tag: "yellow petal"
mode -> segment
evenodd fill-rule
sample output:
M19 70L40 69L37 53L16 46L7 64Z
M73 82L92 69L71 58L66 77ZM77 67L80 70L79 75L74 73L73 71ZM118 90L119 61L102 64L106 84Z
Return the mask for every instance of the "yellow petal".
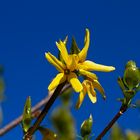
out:
M64 73L61 73L57 74L57 75L52 81L48 87L49 92L50 91L57 87L58 85L62 83L66 80L66 75L65 77Z
M76 74L72 72L68 75L68 83L69 81L75 91L78 92L82 91L83 87L81 83L78 79Z
M96 80L93 80L92 85L93 83L94 88L96 88L101 94L104 99L106 98L104 90L100 83Z
M85 70L96 71L109 72L115 70L115 67L102 65L101 64L97 64L91 61L87 61L89 60L86 61L81 64L79 64L79 68L81 68Z
M86 92L82 91L81 91L79 96L75 107L78 109L80 108L81 104L82 104L86 94Z
M90 40L90 33L88 29L86 29L86 31L84 43L84 47L80 52L78 55L79 55L79 59L81 63L82 62L85 61L87 54L89 46Z
M88 95L92 103L96 103L97 101L97 99L95 95L91 94L91 92L89 92Z
M86 92L86 87L84 83L85 82L82 83L83 89L80 93L75 107L77 108L75 109L79 109L81 105L82 104L87 91Z
M96 93L94 89L91 85L92 84L89 84L85 87L87 87L87 92L90 99L92 103L95 103L97 101L96 94Z
M61 62L64 63L64 61L60 52L60 50L58 56ZM67 45L68 37L67 35L64 40L63 39L63 43L65 44L65 47Z
M78 60L80 60L76 57L79 57L75 54L71 55L69 55L68 59L67 68L71 71L75 71L73 70L77 69Z
M49 53L45 53L45 56L48 61L53 65L55 66L58 71L63 72L63 69L65 69L65 65L55 57L55 56L48 52Z
M95 80L93 79L97 80L98 79L96 75L96 74L90 72L82 69L79 69L79 72L80 74L85 76L89 78Z
M60 41L59 44L57 41L56 44L60 52L63 59L66 64L68 63L68 58L69 54L68 56L68 50L67 52L66 46L64 42Z

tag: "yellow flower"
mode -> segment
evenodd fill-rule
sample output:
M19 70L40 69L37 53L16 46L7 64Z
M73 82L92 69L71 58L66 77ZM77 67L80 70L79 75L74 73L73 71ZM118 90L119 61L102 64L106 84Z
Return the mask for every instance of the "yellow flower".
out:
M77 69L77 64L76 55L72 54L74 55L69 55L68 53L64 42L60 41L59 44L57 41L56 44L59 50L64 61L64 63L57 59L55 56L48 52L49 53L45 53L45 55L47 59L50 63L56 67L56 68L60 73L56 75L57 76L53 79L48 88L49 90L50 91L57 87L60 84L67 80L72 86L76 92L80 92L83 88L82 85L78 79L78 78L75 72L73 71Z
M76 106L76 108L79 108L81 105L83 101L86 94L88 94L89 97L92 103L95 103L97 100L96 95L96 91L94 89L100 90L99 91L102 95L104 99L105 97L105 95L104 90L98 81L98 80L97 76L93 73L89 72L92 71L96 71L109 72L115 70L115 68L111 66L107 66L99 64L96 63L89 60L86 60L87 52L89 47L90 39L90 34L88 29L86 29L86 31L84 47L78 54L78 59L79 57L78 64L78 69L80 74L86 77L86 81L85 79L82 84L83 88L83 89L80 93Z
M49 85L48 89L51 90L55 89L57 86L65 81L68 81L72 86L76 92L80 92L85 89L83 89L84 84L81 84L79 80L78 81L78 76L79 74L91 79L97 81L97 76L93 73L89 71L101 71L108 72L114 70L115 68L111 66L106 66L94 63L94 62L87 60L86 59L87 54L89 46L90 40L90 34L88 29L86 29L86 32L84 42L84 46L82 50L77 53L75 53L69 54L66 47L67 39L67 38L63 41L56 42L56 45L59 51L63 61L61 61L55 57L55 56L48 52L49 53L45 53L45 55L48 61L53 65L54 65L59 72ZM91 91L94 92L94 91L95 90ZM79 48L78 49L79 51Z
M76 104L76 107L77 109L80 108L81 105L84 99L86 94L88 94L89 97L92 103L96 103L97 99L96 97L96 93L95 89L97 89L102 95L105 100L106 97L104 91L104 90L100 84L97 80L87 79L88 80L84 80L82 84L83 85L83 89L80 93L78 100Z

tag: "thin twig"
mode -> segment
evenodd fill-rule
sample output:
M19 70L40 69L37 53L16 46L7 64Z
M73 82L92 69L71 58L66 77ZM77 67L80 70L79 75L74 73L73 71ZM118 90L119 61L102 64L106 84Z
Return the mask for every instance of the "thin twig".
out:
M21 115L15 119L2 128L0 130L0 136L2 136L8 132L12 129L16 127L20 122L21 124L22 118L24 116ZM43 106L47 103L50 98L52 94L52 92L50 92L47 97L46 97L39 102L33 107L32 108L32 114L34 114L35 113L36 115L36 111L37 111ZM65 92L67 89L71 87L68 83L63 89L61 92Z
M44 108L41 113L37 118L35 122L32 127L28 130L24 137L24 140L31 140L32 138L32 136L38 128L40 124L43 120L51 107L57 98L64 86L65 86L66 82L63 83L58 85L54 92L44 107Z
M95 140L101 140L104 136L109 130L113 125L120 117L122 114L123 116L123 113L129 108L126 106L121 106L120 110L113 118L109 123L104 129L97 137Z

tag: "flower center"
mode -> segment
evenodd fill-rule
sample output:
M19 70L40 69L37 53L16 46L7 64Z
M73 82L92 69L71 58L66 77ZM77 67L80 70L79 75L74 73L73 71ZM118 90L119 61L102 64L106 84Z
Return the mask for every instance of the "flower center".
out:
M70 70L69 69L65 69L64 72L67 76L70 72Z

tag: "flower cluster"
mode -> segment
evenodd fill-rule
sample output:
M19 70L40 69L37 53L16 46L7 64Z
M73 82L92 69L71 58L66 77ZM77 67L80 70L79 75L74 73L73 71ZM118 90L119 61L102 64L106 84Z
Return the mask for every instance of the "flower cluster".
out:
M79 49L74 39L73 40L71 49L71 53L69 54L66 47L67 42L67 38L63 41L56 42L56 45L60 53L60 57L59 59L57 58L49 52L47 53L45 53L45 55L48 61L53 65L54 65L59 72L56 76L52 81L48 87L49 92L50 91L54 89L60 84L66 81L70 83L73 88L76 92L80 92L80 93L76 106L78 108L80 107L86 94L87 93L91 101L94 103L96 102L96 93L95 89L99 90L100 92L103 96L105 98L104 90L98 81L98 77L93 73L90 71L98 71L109 72L115 70L115 68L111 66L107 66L95 63L86 59L89 46L90 42L90 33L88 29L86 29L86 32L84 42L84 46L82 50ZM81 83L79 79L78 80L78 76L82 76L84 77L84 81Z

